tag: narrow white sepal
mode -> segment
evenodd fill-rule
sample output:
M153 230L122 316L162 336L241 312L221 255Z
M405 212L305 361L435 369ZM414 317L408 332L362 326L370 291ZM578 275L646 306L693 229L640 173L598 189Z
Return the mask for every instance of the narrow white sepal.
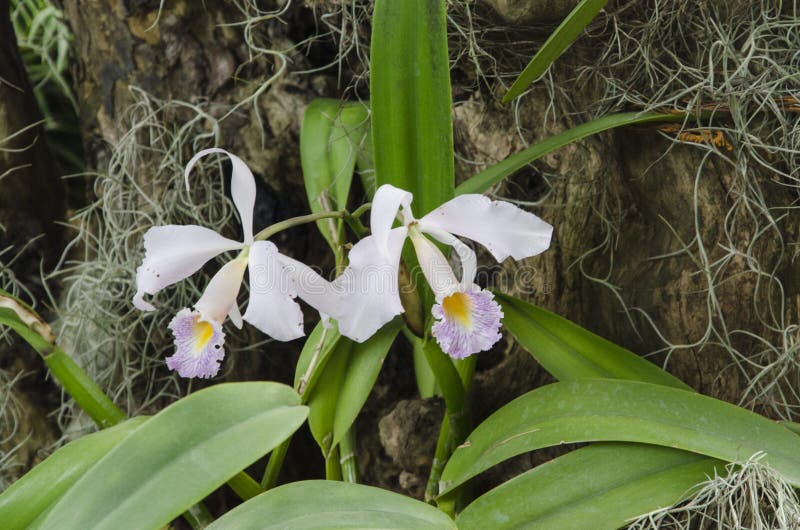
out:
M434 227L478 242L485 246L500 263L510 255L517 260L539 254L549 248L553 227L538 217L510 203L502 201L493 201L483 195L473 194L466 194L454 198L432 211L419 221L427 227Z
M231 195L239 213L242 224L245 244L253 244L253 218L256 193L256 186L254 177L250 169L240 158L225 150L218 148L210 148L201 151L194 155L187 165L184 172L185 181L187 192L189 188L189 175L192 169L199 159L209 154L220 153L227 155L231 161L232 165L231 188Z
M296 291L296 295L315 309L322 315L337 316L343 311L343 299L342 292L333 283L328 281L310 267L299 261L280 253L276 251L276 259L283 268L283 273L292 279Z

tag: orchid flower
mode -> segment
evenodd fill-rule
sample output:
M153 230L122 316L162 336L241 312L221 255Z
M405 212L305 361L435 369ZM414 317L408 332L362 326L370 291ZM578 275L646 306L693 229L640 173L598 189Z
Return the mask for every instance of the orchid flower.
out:
M302 310L294 299L297 295L323 314L332 314L338 308L338 301L328 282L305 265L278 252L277 247L269 241L257 241L253 234L253 216L256 193L256 185L252 172L239 157L217 148L200 151L187 164L184 175L188 192L190 172L199 159L211 153L227 154L232 163L231 194L242 223L243 241L239 242L227 238L210 229L193 225L172 225L152 227L144 235L145 257L136 274L137 291L133 299L134 306L143 311L154 311L153 305L144 300L144 294L153 294L195 273L209 260L226 251L239 250L239 256L224 265L212 278L193 310L186 308L179 311L168 326L175 338L176 353L166 359L168 367L184 377L211 377L217 374L220 362L224 356L224 335L222 324L228 316L237 328L241 328L243 319L276 340L287 341L304 335ZM244 317L240 313L236 301L245 271L249 267L250 297Z
M443 204L420 219L415 219L411 211L412 194L390 185L383 185L375 193L371 211L371 235L355 244L349 255L349 266L336 282L343 291L343 306L349 309L338 316L340 333L356 341L362 342L395 316L403 312L398 290L398 271L401 251L406 238L410 238L422 271L435 296L432 312L435 322L430 330L444 352L459 359L488 349L500 339L500 320L503 315L492 294L474 284L477 268L476 253L455 235L478 241L500 262L510 256L517 260L538 254L549 248L553 227L536 216L506 202L492 201L483 195L471 194L461 195ZM447 259L435 243L426 236L454 248L461 261L461 279L457 279ZM391 228L399 212L403 226Z

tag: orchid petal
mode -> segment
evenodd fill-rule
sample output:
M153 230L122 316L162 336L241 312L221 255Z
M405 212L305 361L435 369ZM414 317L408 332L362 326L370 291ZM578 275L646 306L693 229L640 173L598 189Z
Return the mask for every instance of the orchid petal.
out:
M221 153L228 156L232 164L231 187L231 195L240 216L244 237L244 243L250 245L253 241L253 218L256 193L256 186L254 177L250 169L239 157L219 148L211 148L200 151L190 160L185 169L184 174L187 191L189 190L189 175L192 169L199 159L209 154L216 153Z
M201 314L203 320L222 323L232 310L239 292L245 271L247 267L247 258L239 257L224 265L212 278L200 299L195 305L195 309Z
M234 325L237 329L242 329L243 325L243 319L237 303L234 303L232 306L228 316L231 320Z
M465 194L448 201L422 218L419 223L421 229L438 228L450 233L465 237L481 243L500 262L511 256L517 260L541 253L549 247L553 230L552 226L536 216L510 203L501 201L492 201L483 195L473 194Z
M298 295L294 279L286 273L277 258L279 254L274 244L267 241L257 241L251 246L249 258L250 298L243 319L274 339L281 341L289 341L304 335L303 324L303 314L299 305L293 299Z
M343 298L341 290L320 275L310 267L299 261L278 252L276 258L283 268L284 274L288 275L293 281L295 286L297 295L320 313L323 319L330 316L339 315L343 309Z
M198 312L184 308L173 318L168 327L173 333L176 353L166 359L168 368L178 372L180 376L190 378L194 377L205 378L216 376L219 370L219 364L224 356L224 340L225 336L220 323L212 321L210 322L202 320Z
M409 222L413 219L410 212L410 205L413 197L411 193L388 184L384 184L377 189L374 195L371 208L370 226L375 242L376 247L387 259L389 252L389 234L399 209L403 208L404 219Z
M189 276L196 272L210 259L223 252L242 248L242 244L224 237L210 229L193 225L168 225L150 228L144 235L145 258L137 270L136 277L137 291L133 299L134 304L139 310L151 311L155 308L143 299L144 294L152 294Z
M473 285L477 272L477 259L474 251L459 239L451 234L437 228L420 226L420 231L430 235L442 243L453 247L458 255L461 262L462 271L460 285L462 290L467 289Z
M435 296L437 302L459 289L460 285L447 259L438 247L417 230L410 231L410 237L414 247L420 267L429 285Z
M341 276L333 284L341 289L343 298L342 309L337 317L341 334L359 343L366 340L385 324L404 311L399 295L398 274L400 255L408 231L404 226L388 231L388 252L384 254L378 251L376 237L372 236L365 237L352 248L349 254L349 265Z

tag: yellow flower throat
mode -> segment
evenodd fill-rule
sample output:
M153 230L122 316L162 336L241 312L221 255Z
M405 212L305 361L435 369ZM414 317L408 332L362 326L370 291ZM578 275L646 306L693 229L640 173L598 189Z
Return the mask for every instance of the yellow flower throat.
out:
M445 314L449 319L453 319L460 323L464 328L471 328L471 317L472 303L468 295L462 292L456 292L442 299L442 307Z

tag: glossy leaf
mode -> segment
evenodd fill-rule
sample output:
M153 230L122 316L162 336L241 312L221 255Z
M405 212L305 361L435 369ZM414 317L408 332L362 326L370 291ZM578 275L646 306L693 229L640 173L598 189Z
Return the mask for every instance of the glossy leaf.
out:
M400 319L395 319L380 330L364 343L356 343L345 338L339 340L307 402L310 408L309 423L312 433L325 454L335 447L353 423L364 404L376 381L384 360L402 324Z
M14 483L0 495L0 519L5 530L12 530L26 528L46 509L53 504L90 468L122 440L146 421L147 417L140 417L126 421L105 430L86 435L63 446Z
M594 379L551 384L527 393L499 409L473 431L465 443L454 452L442 475L442 492L450 490L481 472L510 457L539 448L566 443L596 441L625 441L666 446L693 452L732 462L743 461L758 452L767 453L763 461L771 466L793 485L800 486L800 437L784 427L762 416L728 403L688 391L647 383L607 379Z
M299 404L299 395L290 387L276 383L249 382L216 385L182 399L161 411L132 433L108 453L69 489L36 528L65 530L78 529L160 528L207 495L241 470L268 452L297 429L305 420L308 410Z
M333 481L301 481L282 486L258 496L234 509L209 526L207 530L221 530L225 529L252 530L284 529L301 530L344 528L356 530L383 529L453 530L457 527L450 518L432 506L397 493L369 486Z
M453 197L454 183L454 160L452 122L452 110L447 43L445 0L376 0L372 28L370 81L373 152L377 186L389 183L414 193L415 215L421 216Z
M457 518L458 527L463 530L484 529L500 530L522 528L549 530L569 530L589 527L594 530L610 530L622 527L633 518L656 509L670 506L686 497L693 487L718 472L725 473L724 462L688 452L657 446L638 444L596 444L572 452L552 460L506 482L473 501Z
M524 92L528 86L544 74L551 65L578 37L589 23L594 19L602 8L607 4L608 0L582 0L554 31L514 82L503 98L504 103L512 100Z
M483 193L496 184L507 178L523 167L559 148L594 134L618 127L637 124L656 122L683 122L687 115L683 113L667 114L630 112L605 116L577 126L535 144L511 156L462 182L456 189L456 194L477 193Z
M585 378L610 378L649 382L690 390L689 386L652 363L556 314L511 296L496 292L496 298L504 312L503 324L523 347L532 354L543 367L561 381Z
M300 155L307 196L312 213L342 209L346 207L357 158L368 130L368 110L362 103L343 103L338 100L328 99L316 99L310 103L304 114L300 138ZM342 230L342 220L325 219L317 222L318 228L336 253L343 243Z

